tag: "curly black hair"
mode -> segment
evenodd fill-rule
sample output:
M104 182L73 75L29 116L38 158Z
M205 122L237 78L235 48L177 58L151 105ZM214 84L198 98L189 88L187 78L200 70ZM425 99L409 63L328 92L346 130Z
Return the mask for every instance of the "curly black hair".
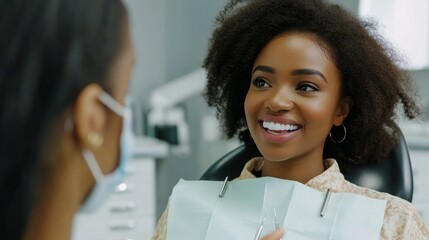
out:
M402 108L407 118L414 119L421 111L413 98L414 92L411 78L408 73L400 68L398 64L402 62L402 58L396 54L393 48L377 33L376 24L368 20L361 19L339 6L322 0L231 0L215 19L216 27L210 41L208 54L204 61L203 66L207 71L208 80L204 95L209 106L216 108L218 117L222 124L224 132L229 139L238 134L240 140L251 146L255 147L246 124L244 109L244 101L249 87L253 63L258 54L265 45L278 35L291 32L304 32L314 34L320 46L330 55L340 72L342 81L342 95L350 97L352 104L349 115L343 123L347 129L347 138L340 145L326 139L323 156L337 159L341 168L354 166L367 162L378 162L385 158L388 152L395 146L397 137L391 134L397 132L396 118L398 108Z

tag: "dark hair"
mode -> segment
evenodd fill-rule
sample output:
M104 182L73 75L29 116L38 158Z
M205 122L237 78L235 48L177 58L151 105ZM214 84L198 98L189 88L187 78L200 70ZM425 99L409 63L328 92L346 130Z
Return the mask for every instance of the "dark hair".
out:
M249 1L231 0L216 19L217 25L210 42L209 51L203 65L207 70L208 80L204 96L210 107L215 107L226 136L230 138L238 134L240 139L249 145L255 147L246 125L244 109L244 100L249 87L253 63L261 49L273 38L281 34L293 32L304 32L314 34L320 47L326 51L340 71L342 80L342 95L350 97L352 104L350 112L344 123L347 129L347 138L340 144L335 144L326 138L323 158L331 157L336 158L342 168L346 166L354 166L369 161L381 161L396 144L396 138L391 134L398 129L395 121L397 107L402 107L406 116L411 119L419 114L419 109L412 97L411 78L397 66L401 59L377 33L375 24L358 18L339 6L320 0L257 0Z
M118 0L18 0L0 0L0 132L0 212L7 218L0 228L3 239L20 239L26 227L37 189L38 175L37 171L44 159L43 147L52 131L54 123L65 110L73 104L81 90L90 83L97 83L109 92L110 85L107 81L107 70L121 47L126 16L125 6Z

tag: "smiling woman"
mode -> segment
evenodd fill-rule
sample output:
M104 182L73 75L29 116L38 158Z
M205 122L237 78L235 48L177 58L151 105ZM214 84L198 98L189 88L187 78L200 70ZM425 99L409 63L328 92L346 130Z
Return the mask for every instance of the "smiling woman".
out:
M321 159L325 139L333 125L340 126L349 113L349 97L341 97L341 84L340 73L332 60L314 40L314 35L306 33L289 33L275 38L264 47L255 59L250 86L245 98L244 107L247 125L252 137L259 150L267 160L264 165L263 170L264 175L288 179L292 179L305 183L325 170ZM286 170L298 165L300 169L293 171ZM279 168L280 162L283 167Z
M209 106L215 107L225 134L230 138L236 136L251 148L258 148L263 157L249 159L238 179L251 179L266 176L295 181L322 192L351 193L387 202L379 235L383 239L429 239L429 230L423 223L417 211L410 203L387 194L356 186L344 179L341 171L368 162L379 162L396 145L394 133L397 126L394 120L399 109L403 110L407 118L414 119L420 112L414 101L410 77L396 65L401 61L390 47L379 35L374 25L358 18L341 7L322 0L231 0L217 18L217 26L211 40L208 53L203 65L208 70L205 96ZM158 226L154 239L164 239L167 212Z

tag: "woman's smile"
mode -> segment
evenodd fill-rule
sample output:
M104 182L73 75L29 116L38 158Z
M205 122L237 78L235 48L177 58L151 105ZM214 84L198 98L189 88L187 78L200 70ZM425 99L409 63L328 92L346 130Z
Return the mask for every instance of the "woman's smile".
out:
M265 139L265 141L273 143L283 143L288 141L292 139L302 129L302 125L299 124L292 120L276 117L270 116L272 117L266 117L262 120L259 121L259 125L261 129L260 131L262 136L261 137Z

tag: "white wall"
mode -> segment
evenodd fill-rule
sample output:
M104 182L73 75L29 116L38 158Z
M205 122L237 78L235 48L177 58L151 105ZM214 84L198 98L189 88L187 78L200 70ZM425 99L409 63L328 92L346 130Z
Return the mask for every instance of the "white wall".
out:
M165 13L166 11L165 0L124 0L128 10L131 24L131 29L136 55L136 61L134 70L131 81L130 94L146 107L151 90L165 82L166 77L166 24Z

